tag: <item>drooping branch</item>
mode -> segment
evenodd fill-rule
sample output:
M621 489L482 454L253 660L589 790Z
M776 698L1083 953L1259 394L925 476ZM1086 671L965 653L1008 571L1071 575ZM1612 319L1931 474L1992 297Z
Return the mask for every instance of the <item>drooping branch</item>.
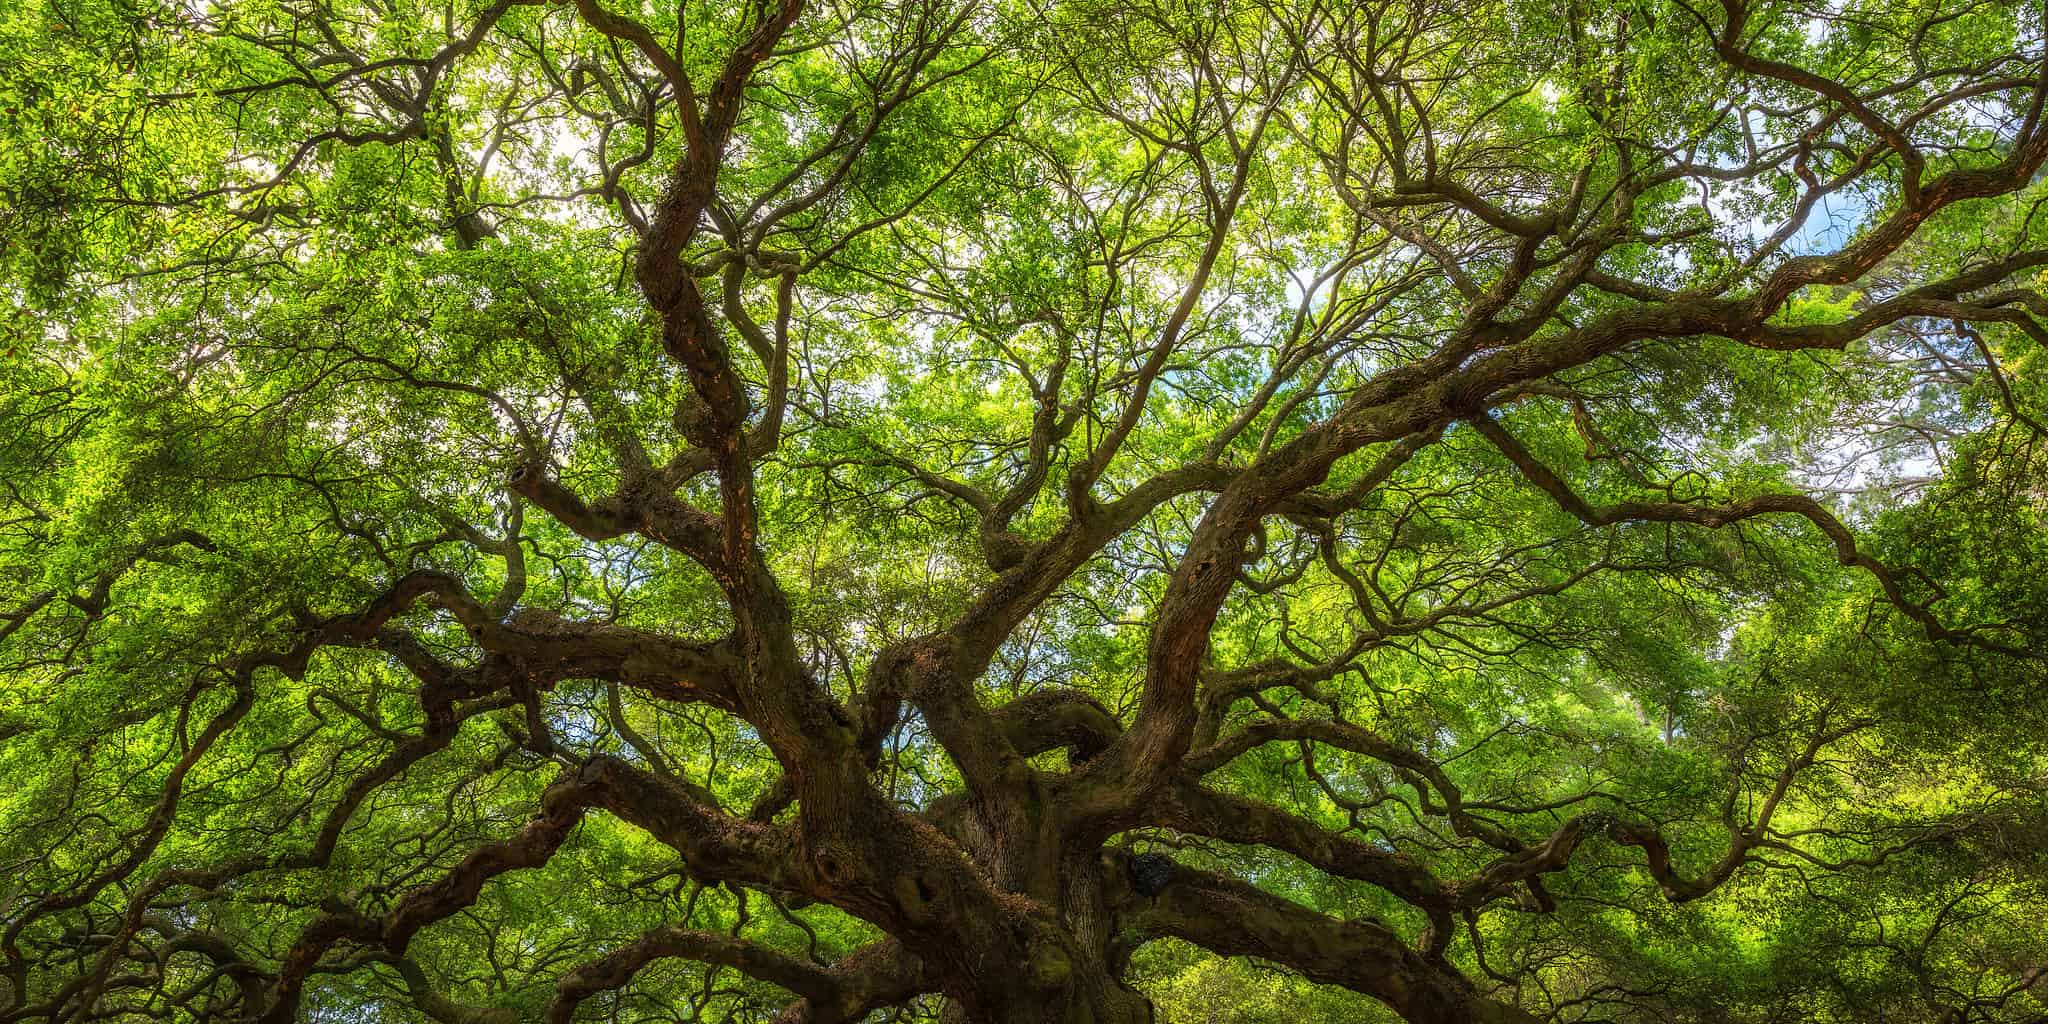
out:
M822 1005L809 999L798 1000L774 1018L776 1024L832 1024L864 1020L874 1012L903 1003L919 995L936 990L939 983L932 970L893 939L883 939L848 954L825 969L837 989L836 1002Z
M1453 968L1407 947L1391 930L1373 920L1349 921L1323 914L1239 881L1175 864L1154 898L1136 897L1140 926L1150 935L1175 937L1223 955L1254 957L1283 964L1320 983L1338 985L1379 999L1412 1024L1532 1024L1537 1018L1511 1005L1488 998Z
M1685 502L1627 502L1596 508L1575 493L1555 472L1535 458L1524 446L1489 415L1481 414L1469 420L1476 430L1513 463L1526 479L1553 497L1561 507L1589 525L1606 526L1630 522L1685 523L1714 529L1769 514L1790 514L1806 519L1830 540L1842 565L1861 569L1875 578L1889 602L1921 626L1930 639L1977 646L2016 656L2031 657L2029 652L1987 639L1974 629L1949 627L1924 603L1907 598L1897 573L1859 548L1853 533L1819 502L1803 494L1765 494L1721 505Z
M437 881L409 893L381 917L370 917L352 908L330 909L305 927L280 967L264 1022L286 1024L294 1020L304 981L331 947L340 942L378 947L402 958L414 933L473 904L486 883L498 875L545 865L590 807L602 806L639 825L682 854L691 872L704 880L738 879L754 884L790 884L787 865L777 866L774 850L787 850L788 834L771 827L745 823L696 802L688 793L612 757L595 758L550 787L542 798L542 812L515 836L474 850ZM658 956L690 956L768 972L765 976L807 996L822 991L823 982L784 967L797 962L752 945L723 947L694 939L699 933L679 931L656 936L565 980L566 1010L592 991L621 984L640 963ZM617 984L604 983L617 974Z
M416 932L473 904L489 880L508 872L533 869L546 863L567 839L595 797L590 786L574 774L550 786L542 796L540 813L514 837L480 846L434 882L410 892L382 917L371 917L350 906L327 910L306 926L282 960L262 1024L294 1024L306 979L330 948L341 942L380 947L401 958Z
M1440 909L1448 905L1441 884L1428 868L1414 858L1332 832L1308 820L1261 801L1225 793L1189 781L1175 783L1144 817L1144 823L1241 844L1261 846L1288 853L1331 875L1368 882L1423 910Z
M641 968L658 959L679 958L725 966L791 991L815 1008L812 1019L820 1022L835 1019L832 1015L842 1003L840 980L831 971L749 940L729 935L675 926L663 926L647 931L629 943L571 970L561 979L546 1015L551 1024L569 1024L581 1002L599 993L623 988Z
M1441 812L1460 835L1475 837L1496 848L1511 851L1521 849L1522 842L1468 813L1461 789L1437 763L1416 750L1395 743L1362 726L1351 723L1325 719L1268 718L1247 724L1213 745L1190 755L1186 763L1191 775L1199 776L1262 744L1281 740L1308 741L1367 756L1392 768L1414 783L1425 812ZM1433 806L1430 796L1432 789L1443 802L1441 809Z
M435 987L423 969L412 958L400 956L391 958L391 965L396 970L415 1006L437 1024L521 1024L520 1011L505 1007L475 1006L459 1002Z
M593 802L645 831L680 855L692 876L707 883L730 881L773 890L806 890L808 875L798 859L797 835L789 826L744 820L699 802L681 787L616 757L600 755L586 762L579 774L580 784L587 788Z
M107 610L115 584L142 561L161 561L171 557L164 553L185 544L204 552L213 552L218 549L212 539L195 530L181 529L146 540L115 564L97 573L85 589L66 592L51 590L38 592L10 611L0 612L0 642L4 642L38 612L60 598L90 619L97 618Z
M255 704L255 677L270 668L295 678L303 675L314 655L324 647L382 646L420 678L428 725L421 735L401 741L392 754L351 784L327 817L310 851L278 854L222 869L230 877L267 867L319 866L328 862L351 815L372 792L421 759L446 746L464 719L489 708L489 703L457 708L457 698L487 696L508 686L502 660L466 674L438 661L411 636L386 624L431 595L497 657L521 662L520 679L551 672L550 680L578 674L615 675L621 682L650 687L674 699L691 697L678 678L687 662L717 679L706 651L648 635L564 623L546 615L514 617L513 624L499 623L450 575L423 570L400 578L358 612L309 622L295 648L249 654L227 670L236 696L193 737L164 784L156 810L132 842L127 855L69 891L47 895L11 922L2 939L15 985L9 1017L27 1008L26 961L17 944L23 929L46 915L85 905L107 886L126 880L147 862L174 822L186 778L213 747ZM543 817L517 839L480 850L437 888L417 892L382 921L373 923L353 911L322 917L302 935L300 954L280 970L269 1012L279 1021L294 1013L300 985L328 946L343 939L378 944L400 955L414 930L472 903L484 877L543 862L581 813L576 788L551 788ZM101 984L163 887L189 883L171 871L157 876L131 903L128 927L114 938L93 968L56 992L58 1002ZM723 683L713 682L708 692L718 694ZM204 687L196 687L186 701L195 700Z

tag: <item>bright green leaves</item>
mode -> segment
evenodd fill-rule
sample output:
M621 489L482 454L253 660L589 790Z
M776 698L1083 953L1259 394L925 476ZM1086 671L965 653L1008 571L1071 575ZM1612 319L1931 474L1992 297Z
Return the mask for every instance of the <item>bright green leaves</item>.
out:
M787 597L801 673L854 713L879 651L1022 592L1045 592L966 687L982 707L1053 687L1076 690L1126 719L1139 701L1164 594L1217 496L1259 460L1356 449L1292 494L1261 495L1243 564L1206 642L1203 683L1252 666L1295 665L1304 679L1215 710L1223 731L1278 716L1347 722L1438 765L1442 779L1335 744L1263 743L1205 779L1457 882L1589 812L1656 825L1686 878L1714 865L1775 798L1778 835L1711 897L1673 908L1645 874L1643 851L1592 825L1569 866L1489 896L1448 954L1474 980L1518 974L1525 998L1588 1007L1624 990L1660 1019L1755 1015L1800 998L1844 1019L1911 998L1909 958L1876 939L1943 932L1944 906L1985 923L1967 939L1927 941L1923 963L1960 978L1974 957L2014 977L2041 866L2010 849L2040 834L2038 674L1992 655L1937 646L1804 517L1590 525L1471 425L1488 415L1587 505L1705 505L1819 487L1907 598L1984 641L2033 651L2046 642L2040 299L2013 294L1967 331L1940 304L1833 351L1763 351L1761 332L1836 329L1928 281L2041 245L2035 199L1952 205L1853 284L1806 287L1749 324L1736 314L1794 260L1866 241L1907 203L1904 160L1875 148L1887 119L1927 149L1925 175L1995 164L2017 123L2011 106L1951 91L1959 76L2020 97L2039 30L2010 5L1756 4L1731 40L1685 5L868 4L810 10L757 66L712 181L688 171L681 82L570 6L251 3L218 5L20 4L1 15L0 310L0 615L51 594L0 630L0 867L54 892L133 849L196 729L228 707L236 659L284 647L418 568L447 573L509 624L516 607L712 642L737 621L713 571L623 514L644 502L741 526ZM431 662L343 649L254 677L250 711L188 779L178 819L136 877L249 849L304 849L338 813L333 861L254 877L206 908L208 924L274 963L327 896L379 913L480 845L518 830L561 765L518 744L529 682L426 599L389 624L480 688L459 729L429 715ZM471 910L423 932L409 954L449 999L537 1016L564 966L677 919L833 959L876 935L843 914L685 884L670 849L596 812L546 868L493 882ZM741 813L785 773L736 716L572 674L530 694L564 761L599 752L669 768ZM1161 949L1136 961L1166 1011L1254 1020L1371 1017L1306 981ZM1259 844L1210 844L1150 827L1130 836L1346 918L1381 917L1415 938L1422 913ZM782 431L725 490L684 436L698 409L669 341L730 352L762 441L773 405ZM757 4L606 5L641 24L702 98L757 15ZM702 186L710 197L680 257L705 307L649 308L634 233L667 197ZM876 755L876 789L909 812L960 786L961 773L914 707ZM766 987L665 964L618 1001L621 1018L673 1007L750 1019L776 1005ZM383 959L316 982L319 1014L416 1016L415 979ZM1762 63L1740 71L1730 50L1840 79L1870 103L1856 113ZM1048 537L1081 551L1058 578L997 577ZM1467 392L1480 367L1541 367L1558 352L1596 353L1565 369ZM512 493L513 469L559 483L554 516ZM1033 758L1048 793L1073 766L1057 746ZM1106 540L1087 532L1134 495L1145 505ZM1957 294L2039 285L2033 268ZM1447 823L1447 782L1479 817ZM1810 736L1841 728L1795 773ZM30 941L61 948L54 917ZM208 540L151 549L184 528Z

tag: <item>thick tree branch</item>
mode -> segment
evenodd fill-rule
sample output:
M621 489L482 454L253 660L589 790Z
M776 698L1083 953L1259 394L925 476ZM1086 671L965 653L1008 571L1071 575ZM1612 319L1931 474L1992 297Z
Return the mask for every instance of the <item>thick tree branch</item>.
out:
M1149 934L1176 937L1222 955L1255 957L1285 965L1320 983L1337 985L1378 998L1412 1024L1532 1024L1537 1018L1513 1006L1487 998L1448 965L1430 960L1403 944L1391 930L1373 921L1347 921L1332 917L1234 880L1176 865L1159 894L1143 906L1141 925Z

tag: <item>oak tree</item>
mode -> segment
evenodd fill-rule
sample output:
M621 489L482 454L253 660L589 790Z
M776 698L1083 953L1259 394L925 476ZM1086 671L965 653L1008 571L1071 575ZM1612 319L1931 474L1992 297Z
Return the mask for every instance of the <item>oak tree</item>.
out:
M0 580L0 1021L960 1020L1395 1019L1411 1021L2040 1020L2048 1004L2048 714L2048 453L2045 13L2036 4L1886 0L15 0L0 11Z

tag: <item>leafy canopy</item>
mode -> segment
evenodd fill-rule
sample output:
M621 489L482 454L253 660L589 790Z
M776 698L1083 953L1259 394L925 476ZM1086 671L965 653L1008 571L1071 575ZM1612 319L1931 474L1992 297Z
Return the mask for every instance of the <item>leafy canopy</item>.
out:
M1978 2L1259 0L10 0L0 14L0 1021L1306 1021L2039 1021L2048 1009L2048 717L2048 335L2044 22L2040 8Z

